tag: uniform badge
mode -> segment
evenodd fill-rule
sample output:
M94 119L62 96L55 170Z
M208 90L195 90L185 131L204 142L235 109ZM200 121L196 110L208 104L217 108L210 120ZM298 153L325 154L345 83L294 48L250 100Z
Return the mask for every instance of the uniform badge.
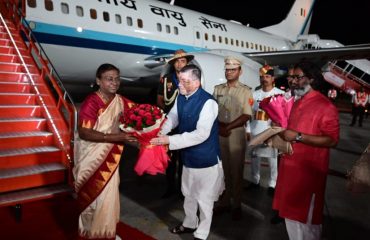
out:
M167 82L166 86L167 88L168 93L170 91L171 91L173 85L172 82Z

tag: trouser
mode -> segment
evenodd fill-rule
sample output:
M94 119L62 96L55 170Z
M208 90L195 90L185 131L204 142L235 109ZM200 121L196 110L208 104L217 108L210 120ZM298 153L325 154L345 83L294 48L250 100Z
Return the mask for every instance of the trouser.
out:
M358 116L359 118L359 126L362 126L363 119L365 111L365 107L359 106L355 107L353 107L352 112L353 115L351 125L352 125L356 124L357 118Z
M278 173L278 166L277 157L272 157L274 158L266 158L268 161L270 169L270 174L268 182L268 186L274 188L275 188L276 184L277 177ZM256 184L259 184L260 178L260 173L261 157L253 157L251 162L251 166L252 182Z
M219 205L224 206L230 205L230 201L232 198L232 207L237 208L241 207L241 200L243 179L243 175L245 155L246 148L245 129L241 127L232 130L230 137L220 137L220 142L221 158L224 172L225 180L225 191L220 200Z
M309 213L307 221L307 223L303 223L293 220L285 218L287 232L290 240L317 240L321 239L322 226L321 224L317 225L311 223L314 206L314 203L315 195L313 195L310 205Z
M183 222L183 227L193 228L197 228L194 233L194 237L202 239L206 239L209 234L212 221L214 200L197 200L190 197L186 196L184 200L184 204L185 218ZM197 215L198 207L199 205L199 220Z

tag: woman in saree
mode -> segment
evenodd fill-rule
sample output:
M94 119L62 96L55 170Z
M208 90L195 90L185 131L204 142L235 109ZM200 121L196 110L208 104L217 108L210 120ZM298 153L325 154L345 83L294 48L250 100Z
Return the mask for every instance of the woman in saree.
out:
M78 129L78 133L75 137L75 154L74 158L75 164L73 171L80 213L79 218L79 237L83 239L116 239L116 225L119 221L120 208L119 193L119 173L118 168L123 148L123 143L137 141L134 137L119 130L120 118L125 108L130 108L134 103L127 99L116 93L119 88L120 83L119 74L119 69L113 65L109 64L103 64L97 69L96 76L96 83L99 89L86 97L82 104L79 112Z

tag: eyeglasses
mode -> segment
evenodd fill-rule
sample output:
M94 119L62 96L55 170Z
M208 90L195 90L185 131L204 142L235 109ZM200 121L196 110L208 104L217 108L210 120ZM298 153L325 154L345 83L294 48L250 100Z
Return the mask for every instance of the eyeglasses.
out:
M297 78L297 80L301 80L305 77L307 76L303 75L299 76L301 75L287 75L287 79L288 78L294 79Z

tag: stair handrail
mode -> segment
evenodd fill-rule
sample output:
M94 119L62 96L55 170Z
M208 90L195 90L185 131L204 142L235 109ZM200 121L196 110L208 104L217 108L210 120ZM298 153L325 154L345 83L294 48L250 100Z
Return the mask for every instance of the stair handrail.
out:
M69 126L70 141L69 146L66 146L54 122L42 96L39 91L31 74L23 58L1 13L0 14L1 22L2 22L19 57L26 72L26 74L36 92L48 118L57 137L58 141L68 160L71 167L73 164L73 141L74 133L77 129L77 110L71 97L64 87L54 67L49 60L41 45L36 45L33 39L36 39L26 21L24 21L24 15L17 7L16 1L10 0L14 6L8 6L9 13L16 25L19 26L25 37L27 37L29 44L28 46L29 50L35 49L37 54L38 59L41 65L41 74L44 78L46 74L59 98L58 99L57 108L66 121ZM67 120L61 108L63 105L65 109L69 114L69 118ZM22 1L23 7L24 5L24 1ZM27 25L28 30L24 25ZM19 24L21 22L24 24Z
M345 69L344 69L339 66L334 63L336 62L329 62L329 69L338 73L341 77L346 78L353 81L356 81L363 86L368 87L369 85L370 84L361 79L349 72L346 72Z

